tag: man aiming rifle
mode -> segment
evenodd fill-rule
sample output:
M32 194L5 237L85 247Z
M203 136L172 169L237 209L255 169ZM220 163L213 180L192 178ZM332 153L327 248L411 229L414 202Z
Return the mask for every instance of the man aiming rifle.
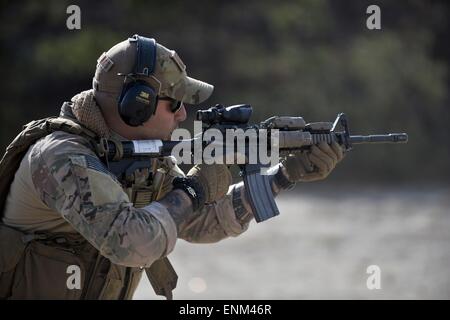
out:
M98 58L92 89L79 93L62 106L60 116L30 122L9 146L0 165L1 212L0 237L0 298L19 299L131 299L144 270L156 293L170 299L178 278L167 257L179 238L195 243L213 243L229 237L235 237L247 230L249 223L258 214L247 186L242 182L232 185L231 175L226 164L196 165L185 175L176 164L173 157L163 155L132 160L121 172L114 169L127 154L126 141L139 140L169 140L172 133L186 117L185 104L200 104L212 94L213 86L187 76L186 67L177 54L151 39L136 35L110 48ZM306 149L299 150L282 161L276 174L267 177L264 183L270 187L272 202L274 195L298 182L314 181L326 178L343 157L345 147L337 141L318 141ZM69 287L68 282L68 266L78 266L82 280L77 288ZM109 141L115 141L116 153L109 159Z

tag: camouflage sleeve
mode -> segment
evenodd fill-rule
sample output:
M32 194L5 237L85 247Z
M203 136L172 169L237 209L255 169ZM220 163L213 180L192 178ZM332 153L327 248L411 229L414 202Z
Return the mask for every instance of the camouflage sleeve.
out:
M251 214L247 214L245 219L240 219L236 213L233 203L234 190L236 187L239 192L241 191L239 185L233 185L230 188L226 196L214 203L206 205L199 211L194 213L194 215L191 219L187 219L182 223L177 236L189 242L198 243L213 243L229 237L235 237L247 230L252 216Z
M97 157L88 147L87 141L80 137L62 132L56 132L41 140L33 147L32 154L31 172L34 185L41 199L47 206L56 211L106 257L114 263L129 266L149 266L157 259L166 255L173 250L177 236L175 223L164 206L155 202L144 208L138 209L133 207L118 181L106 169Z
M227 194L221 199L214 204L206 205L201 211L197 212L193 218L182 223L178 233L178 237L190 242L199 243L210 243L217 242L228 237L235 237L241 234L247 230L250 222L254 217L248 200L243 182L241 182L231 186ZM277 166L272 168L271 183L273 193L275 197L282 189L277 183L274 173L285 174L279 170Z
M194 212L190 198L180 190L174 190L179 194L175 194L172 190L172 182L175 177L181 177L185 176L184 172L177 166L175 157L167 157L164 164L170 169L163 185L163 190L164 197L158 201L166 207L177 225L178 237L187 241L195 243L213 243L232 236L235 237L247 230L250 222L253 217L252 213L241 205L241 194L245 191L242 183L231 186L227 194L221 199L213 204L205 205L202 210Z

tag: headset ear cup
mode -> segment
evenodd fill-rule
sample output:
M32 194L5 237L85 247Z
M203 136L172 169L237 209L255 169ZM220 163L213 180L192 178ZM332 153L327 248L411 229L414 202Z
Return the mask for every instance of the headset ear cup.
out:
M119 98L118 103L119 113L123 121L130 126L137 126L141 125L145 122L155 113L158 99L157 92L148 84L141 80L135 80L136 78L132 76L133 81L125 85ZM128 41L136 42L137 56L134 69L134 73L129 74L135 76L144 76L149 77L154 71L156 60L156 44L155 40L135 35Z
M124 90L119 99L119 113L122 119L127 125L135 127L141 125L149 119L154 113L156 108L157 100L156 92L147 84L139 82L134 82L124 88Z

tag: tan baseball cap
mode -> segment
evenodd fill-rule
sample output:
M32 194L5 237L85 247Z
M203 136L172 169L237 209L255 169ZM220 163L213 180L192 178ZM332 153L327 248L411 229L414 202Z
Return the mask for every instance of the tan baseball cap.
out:
M212 93L214 88L211 84L189 77L186 72L186 67L175 51L168 49L157 42L156 47L156 61L154 71L149 77L143 76L136 77L150 84L157 92L160 97L168 97L189 104L198 104L209 98ZM112 98L118 99L122 91L124 83L124 77L119 74L129 74L133 72L137 57L136 42L134 41L126 40L115 45L108 51L103 53L97 61L96 71L93 81L93 86L95 94L103 93Z

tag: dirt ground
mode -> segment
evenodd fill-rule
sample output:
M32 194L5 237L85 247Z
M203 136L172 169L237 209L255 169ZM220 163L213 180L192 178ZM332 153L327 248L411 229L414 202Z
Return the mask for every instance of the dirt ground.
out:
M174 299L429 299L433 298L450 299L450 188L428 189L414 187L395 189L368 188L364 189L350 188L321 190L320 185L313 190L302 186L276 199L282 215L260 224L251 223L249 230L239 237L208 245L191 244L180 239L170 257L179 275L178 287L174 292ZM365 271L369 265L378 265L381 271L381 289L368 290L366 281L369 276ZM135 295L134 299L158 299L144 276Z

